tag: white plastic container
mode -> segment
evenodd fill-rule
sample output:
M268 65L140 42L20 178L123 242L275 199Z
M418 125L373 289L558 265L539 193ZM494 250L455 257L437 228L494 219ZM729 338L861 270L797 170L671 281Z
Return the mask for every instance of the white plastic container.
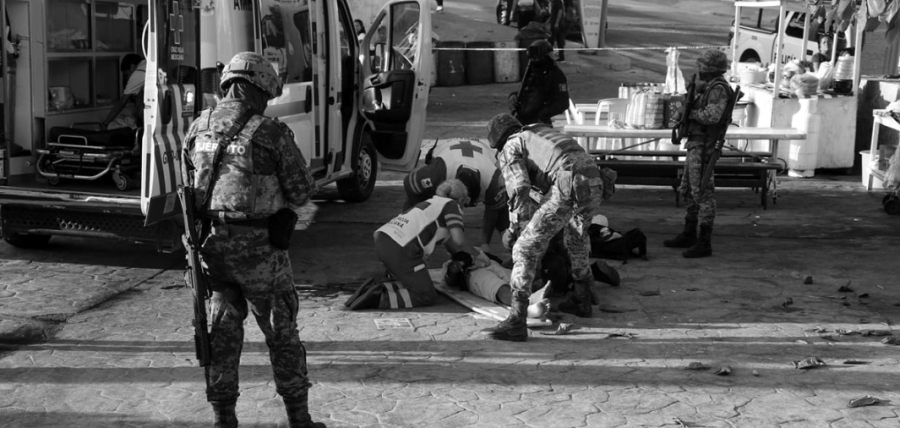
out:
M799 98L800 110L792 118L791 127L807 134L807 138L803 140L792 140L789 147L788 170L789 177L813 178L818 158L821 116L818 112L818 98Z

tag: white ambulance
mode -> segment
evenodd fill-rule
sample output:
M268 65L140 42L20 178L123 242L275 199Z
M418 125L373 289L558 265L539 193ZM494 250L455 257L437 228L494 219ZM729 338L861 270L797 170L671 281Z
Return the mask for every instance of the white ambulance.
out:
M18 41L19 57L9 63L5 113L11 129L2 153L4 162L0 192L0 232L8 243L24 247L45 245L52 235L100 237L155 244L164 252L180 246L180 209L175 191L181 180L179 166L182 140L193 118L216 101L218 86L217 61L226 62L238 51L257 51L270 60L284 78L284 95L270 102L265 114L279 118L291 128L318 184L336 183L341 197L350 202L366 201L373 192L379 165L387 169L407 171L416 165L423 135L432 61L430 10L426 0L391 0L376 17L364 41L358 45L348 0L0 0L11 17L11 40ZM121 92L120 59L128 53L141 53L146 59L143 99L143 124L134 131L133 145L109 144L100 133L69 131L75 123L102 122Z

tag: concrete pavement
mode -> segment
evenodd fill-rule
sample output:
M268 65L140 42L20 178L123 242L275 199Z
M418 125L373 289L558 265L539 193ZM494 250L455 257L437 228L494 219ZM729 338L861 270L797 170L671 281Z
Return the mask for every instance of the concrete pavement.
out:
M892 269L900 239L899 220L880 211L880 195L865 193L853 177L822 177L812 180L782 180L778 204L764 212L751 190L720 190L714 258L686 261L659 242L678 230L681 216L669 189L622 187L605 209L615 229L641 228L649 237L650 260L615 263L624 281L619 289L596 284L603 301L592 319L563 318L581 327L566 336L547 336L536 330L525 344L483 341L477 331L492 324L444 298L432 308L396 312L345 312L341 304L360 280L380 270L371 251L371 231L392 216L402 188L389 185L378 187L375 198L353 210L338 201L316 201L314 221L293 246L292 257L301 300L300 333L308 348L312 379L311 404L315 417L335 427L489 426L588 427L895 427L900 422L897 347L880 343L884 337L861 334L871 330L891 332L900 312L900 295ZM193 359L189 293L181 285L181 271L173 266L152 271L132 271L132 287L91 309L67 317L48 341L26 345L3 344L0 362L0 427L197 427L210 425L211 412L204 400L202 374ZM285 426L285 417L273 385L262 335L249 320L241 370L242 394L237 410L243 427ZM30 283L49 283L58 273L35 260ZM873 407L848 408L848 401L868 394L885 401ZM375 319L408 319L412 327L379 330ZM791 361L820 357L827 365L801 371ZM62 241L68 248L89 250L89 241ZM686 370L690 362L705 363L709 370ZM733 370L727 377L713 373L725 365ZM478 212L472 211L466 220L477 225ZM852 292L837 291L849 282ZM9 314L16 305L3 304ZM844 364L853 359L866 364Z

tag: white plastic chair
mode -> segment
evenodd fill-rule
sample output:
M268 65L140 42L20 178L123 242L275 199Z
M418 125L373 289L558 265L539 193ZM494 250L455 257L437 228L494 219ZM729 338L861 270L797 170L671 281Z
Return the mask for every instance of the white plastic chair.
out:
M599 126L604 112L606 113L607 124L611 124L613 119L624 120L625 114L630 100L622 98L610 98L606 99L602 99L597 102L597 107L594 119L594 124ZM622 143L624 148L624 143L622 139L618 138L607 138L603 137L598 139L594 142L592 150L614 150L616 145Z

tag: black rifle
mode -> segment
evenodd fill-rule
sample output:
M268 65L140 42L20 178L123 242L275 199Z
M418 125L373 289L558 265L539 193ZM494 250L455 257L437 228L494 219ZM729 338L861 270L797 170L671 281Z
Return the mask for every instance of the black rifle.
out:
M743 95L738 85L727 102L726 107L718 123L714 129L714 134L706 136L708 139L715 141L715 146L705 167L700 184L701 192L705 191L707 185L713 173L714 168L721 154L726 140L725 136L732 119L733 111L737 101Z
M680 111L680 116L676 125L672 130L672 143L676 145L680 145L682 139L689 137L689 125L690 123L689 116L693 106L695 96L697 76L698 75L694 74L690 83L687 88L687 92L685 96L685 100Z
M526 64L526 68L523 74L522 83L519 90L516 95L516 99L512 115L518 119L519 110L521 107L521 97L525 88L526 82L527 84L529 74L531 70L531 65L532 61L529 59Z
M253 109L247 109L232 123L231 127L218 137L217 148L211 167L212 174L209 176L202 205L197 203L193 183L187 183L177 188L182 210L185 230L182 240L186 253L189 272L185 279L191 281L188 285L192 288L194 311L194 317L193 321L196 357L200 366L204 368L205 379L208 388L210 382L209 369L211 354L206 302L212 295L201 267L200 249L209 226L208 220L198 219L196 212L198 205L208 209L213 188L218 180L218 169L221 163L225 148L240 131L255 113ZM186 162L191 157L186 149L182 156L182 163Z
M182 207L185 231L182 240L187 253L187 262L189 270L186 277L192 290L193 297L194 315L193 323L196 357L200 366L204 368L204 373L207 386L209 386L210 342L205 301L211 297L211 293L207 285L205 277L201 269L200 250L202 231L202 222L197 221L194 214L196 206L194 190L191 186L179 186L178 191L179 198Z

